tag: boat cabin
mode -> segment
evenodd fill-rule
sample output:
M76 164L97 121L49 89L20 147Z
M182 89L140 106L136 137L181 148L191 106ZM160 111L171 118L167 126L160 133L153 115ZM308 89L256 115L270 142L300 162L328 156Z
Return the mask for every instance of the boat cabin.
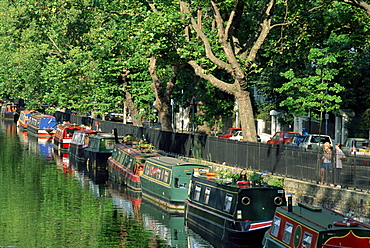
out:
M54 116L46 115L36 112L30 114L30 120L28 126L29 133L32 135L35 135L42 139L50 139L54 136L57 124Z
M163 206L167 209L184 209L184 202L187 198L190 181L194 171L198 174L203 173L204 175L211 170L210 166L198 164L172 157L162 156L158 157L147 158L144 167L144 173L141 177L141 181L143 194L155 202Z
M314 248L318 247L327 248L356 248L370 248L370 226L350 218L330 209L323 207L314 207L302 204L296 206L280 207L276 209L271 228L266 233L263 242L265 248L279 247L293 248L297 247L302 248Z
M153 152L146 153L134 148L130 145L123 143L116 143L112 155L108 158L108 171L110 179L120 184L125 185L135 190L141 191L140 175L142 175L143 171L144 164L147 158L160 156L160 154Z
M168 187L179 188L189 188L189 185L193 172L206 174L206 173L211 171L209 166L193 163L183 160L178 159L173 157L162 156L160 157L148 158L145 163L144 168L144 173L145 177L153 179L157 182L167 185Z
M32 113L36 112L32 110L24 110L20 112L19 118L17 122L17 126L24 128L22 129L27 129L28 124L29 124L31 112Z
M110 133L99 133L95 136L90 137L90 142L88 147L87 150L92 152L101 153L112 153L114 148L114 144L116 143L116 139L114 135ZM122 139L122 137L118 137L118 138Z
M224 243L224 247L260 247L265 233L272 223L272 219L274 215L275 208L286 204L285 196L285 192L283 188L268 185L252 186L246 183L234 183L221 180L212 176L206 177L201 175L192 177L188 198L185 203L186 204L185 211L186 222L190 229L201 235L205 239L216 242L216 244L211 242L213 246L220 242Z

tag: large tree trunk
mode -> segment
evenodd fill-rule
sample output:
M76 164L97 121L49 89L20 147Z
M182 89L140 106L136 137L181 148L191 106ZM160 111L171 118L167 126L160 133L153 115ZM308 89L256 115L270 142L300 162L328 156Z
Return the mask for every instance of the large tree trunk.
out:
M272 11L275 4L275 0L271 0L266 4L261 13L261 17L258 27L245 44L241 44L238 39L238 35L234 35L233 32L237 32L238 28L238 20L242 18L244 5L243 1L236 0L234 8L226 21L226 16L221 16L218 6L215 2L211 1L212 10L214 15L214 20L217 25L217 32L219 44L222 46L224 58L221 59L216 56L213 50L214 49L209 39L200 27L199 20L201 20L198 15L198 23L193 17L185 1L180 0L180 9L190 17L190 24L203 43L205 50L205 55L209 61L216 65L218 69L221 69L228 74L234 79L233 83L226 82L214 75L209 68L203 68L203 65L195 60L187 61L191 65L197 75L206 80L219 89L229 94L234 95L239 105L239 113L241 124L243 131L243 138L248 141L257 141L256 130L250 92L248 92L248 83L247 79L248 73L253 73L253 63L260 48L267 36L271 28ZM245 64L239 64L240 58L245 59Z
M173 66L173 74L170 79L167 83L166 87L162 88L162 83L158 77L156 71L156 62L157 62L156 58L152 57L149 63L149 72L152 79L152 83L151 87L155 93L156 97L156 102L155 100L154 106L158 111L161 125L163 131L173 131L172 126L170 112L170 97L174 86L174 82L176 81L177 68Z
M143 125L140 117L139 116L139 111L133 100L132 95L126 89L127 84L128 86L128 77L127 77L130 72L129 70L124 70L122 74L121 72L121 78L123 82L123 90L125 95L126 101L126 105L132 118L132 122L134 126L142 127Z

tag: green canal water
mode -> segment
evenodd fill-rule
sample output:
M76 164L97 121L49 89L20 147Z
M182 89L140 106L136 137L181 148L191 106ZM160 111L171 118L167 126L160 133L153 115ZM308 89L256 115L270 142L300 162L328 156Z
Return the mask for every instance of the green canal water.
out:
M13 122L0 120L0 247L42 248L57 247L101 247L105 248L114 247L212 247L207 242L185 227L183 215L175 213L168 213L145 201L140 194L107 183L98 185L89 180L86 171L75 168L68 163L68 158L63 158L55 154L52 143L39 142L36 138L28 137L27 132L18 130Z

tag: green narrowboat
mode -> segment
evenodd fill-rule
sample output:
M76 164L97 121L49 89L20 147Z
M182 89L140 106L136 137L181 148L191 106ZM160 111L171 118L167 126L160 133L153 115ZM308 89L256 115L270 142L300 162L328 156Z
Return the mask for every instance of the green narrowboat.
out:
M187 197L191 178L194 171L205 174L210 171L210 167L205 165L197 164L178 159L173 157L161 156L162 157L148 158L145 163L143 176L141 176L141 180L143 195L144 196L168 209L184 209L184 201Z
M225 182L214 177L196 176L192 177L188 198L185 202L185 218L187 226L207 240L215 247L262 247L262 241L265 233L271 225L276 207L286 205L285 192L283 188L273 186L265 184L258 186L251 186L250 181Z
M370 248L370 226L327 208L323 207L315 207L302 204L294 206L288 203L288 207L278 207L273 218L273 222L271 228L266 232L262 243L264 248L327 248Z
M93 182L98 184L106 182L108 178L107 165L107 160L112 154L114 147L115 143L117 143L119 138L122 139L122 137L117 137L113 134L109 133L97 133L97 135L90 137L89 147L85 148L86 165L88 170L88 174L90 178Z

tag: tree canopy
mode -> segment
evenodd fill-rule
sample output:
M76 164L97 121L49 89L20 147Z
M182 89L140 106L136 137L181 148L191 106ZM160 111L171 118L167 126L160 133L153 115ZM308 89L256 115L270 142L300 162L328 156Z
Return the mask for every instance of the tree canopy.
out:
M369 58L369 24L370 8L366 1L352 0L287 1L281 0L218 0L208 1L200 0L188 1L184 0L98 1L65 0L45 1L0 0L0 97L12 99L19 98L25 99L28 108L68 108L80 113L93 112L99 114L127 109L133 117L134 125L142 125L142 119L153 118L151 106L156 107L163 130L171 130L171 99L178 104L195 94L199 104L195 124L221 125L237 110L245 140L256 141L255 115L270 109L284 110L291 115L318 114L324 111L334 112L340 108L348 108L365 117L370 107ZM262 109L254 101L253 93L257 90L267 99Z

